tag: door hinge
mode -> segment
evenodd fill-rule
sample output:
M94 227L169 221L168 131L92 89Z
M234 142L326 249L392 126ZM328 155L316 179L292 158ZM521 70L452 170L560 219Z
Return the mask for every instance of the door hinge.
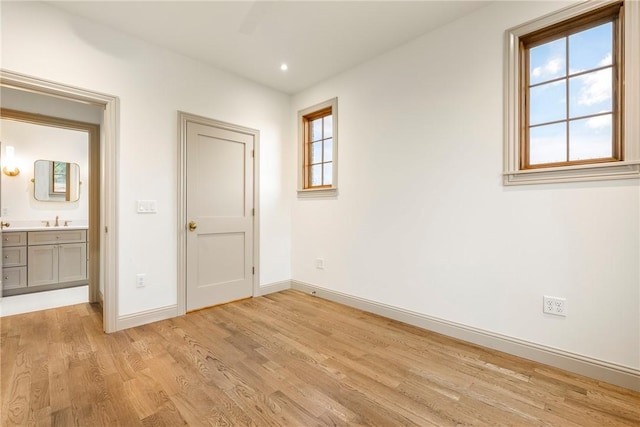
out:
M255 267L252 267L252 274L255 275Z
M106 225L104 228L105 233L108 233L108 228Z
M251 156L254 157L255 157L255 150L252 150L252 152Z
M255 216L255 208L252 208L252 216Z

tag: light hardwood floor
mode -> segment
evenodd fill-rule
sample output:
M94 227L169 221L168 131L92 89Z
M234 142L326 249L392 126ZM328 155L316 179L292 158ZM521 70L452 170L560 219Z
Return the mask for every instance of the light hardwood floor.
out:
M384 426L411 425L428 426L471 425L640 426L640 394L508 355L492 351L294 291L287 291L221 306L108 335L101 333L101 314L98 307L84 304L3 318L1 326L1 425L110 426L246 425L265 426L373 425Z

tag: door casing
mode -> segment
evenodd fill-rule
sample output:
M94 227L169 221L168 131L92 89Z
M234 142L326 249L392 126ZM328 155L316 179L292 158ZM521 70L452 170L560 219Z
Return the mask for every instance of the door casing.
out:
M253 262L256 269L252 279L254 297L259 295L259 264L259 226L260 222L259 195L259 131L257 130L184 112L178 110L178 209L177 216L178 248L177 253L178 257L177 280L177 315L186 315L187 303L186 295L187 291L187 221L187 184L186 180L187 170L187 123L194 123L217 127L223 129L251 134L254 138L253 187L253 202L254 206L253 229Z
M101 280L104 289L103 310L103 328L105 332L110 333L118 330L118 243L117 235L118 213L118 170L117 159L119 140L119 99L114 96L58 83L5 70L0 69L0 85L11 88L47 96L57 97L78 103L96 105L104 109L102 121L102 137L100 141L101 174L99 182L100 190L100 211L93 220L98 222L98 229L101 234L100 263Z

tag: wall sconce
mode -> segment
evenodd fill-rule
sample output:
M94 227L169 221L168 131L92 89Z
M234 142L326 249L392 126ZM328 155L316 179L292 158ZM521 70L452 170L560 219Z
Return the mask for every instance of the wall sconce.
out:
M10 176L17 176L20 172L18 168L15 163L15 147L11 146L6 146L5 157L5 165L2 170L5 175Z

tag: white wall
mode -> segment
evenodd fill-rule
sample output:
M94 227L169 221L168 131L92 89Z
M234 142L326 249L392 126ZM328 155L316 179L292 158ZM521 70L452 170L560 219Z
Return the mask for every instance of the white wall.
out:
M285 194L283 188L293 188L292 172L280 166L290 164L291 150L281 130L286 126L290 104L287 96L66 13L45 4L28 2L3 2L1 18L2 54L1 65L4 69L120 97L119 206L119 316L176 304L177 226L177 110L184 111L257 129L261 131L260 200L260 259L261 285L290 279L290 194ZM136 215L136 199L154 199L158 201L158 215ZM148 285L144 288L135 288L135 273L147 273Z
M2 119L0 123L0 138L3 147L15 146L16 163L20 171L19 175L12 177L1 174L3 220L17 226L26 221L25 225L41 225L40 221L50 221L52 226L56 216L60 216L60 221L71 220L73 225L86 225L88 220L88 132L44 126L12 120ZM34 183L30 181L34 176L34 164L35 160L49 160L69 162L79 164L81 186L78 200L74 202L55 202L39 201L34 198Z
M496 2L417 40L295 96L293 102L291 138L295 136L295 111L337 96L339 115L339 197L334 200L297 199L293 204L292 279L347 294L636 369L640 367L640 229L639 183L635 180L504 188L501 182L503 143L503 31L561 7L551 2ZM569 310L566 319L542 314L542 295L567 297ZM315 258L325 258L325 270L315 269Z

